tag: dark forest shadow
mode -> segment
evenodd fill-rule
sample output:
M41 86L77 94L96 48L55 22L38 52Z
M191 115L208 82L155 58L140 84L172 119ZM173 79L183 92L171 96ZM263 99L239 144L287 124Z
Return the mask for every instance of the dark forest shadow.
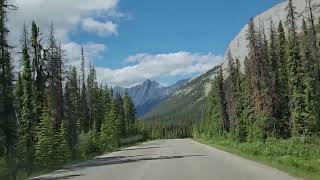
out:
M119 151L128 151L141 150L154 149L167 148L174 147L172 146L152 146L150 147L142 147L132 148L122 149Z
M71 166L73 167L66 168L67 170L74 171L81 169L90 167L94 167L110 165L116 165L120 164L133 163L143 161L165 160L178 159L194 157L201 157L205 155L191 155L171 156L164 156L154 157L150 157L136 158L141 156L143 155L137 155L135 156L120 156L112 157L98 158L94 160L88 161L88 162L77 165Z
M69 179L75 177L82 176L82 174L75 174L73 175L68 175L56 177L46 177L32 178L32 180L62 180Z

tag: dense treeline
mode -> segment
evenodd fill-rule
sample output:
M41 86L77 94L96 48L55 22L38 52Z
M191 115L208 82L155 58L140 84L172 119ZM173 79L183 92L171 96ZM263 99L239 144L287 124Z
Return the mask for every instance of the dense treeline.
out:
M185 122L167 122L160 120L156 120L152 121L142 121L137 124L139 131L143 136L146 139L164 139L183 138L188 138L192 137L192 129L194 122L189 121Z
M288 32L286 32L281 21L276 28L272 21L270 21L270 38L267 37L263 26L257 27L252 19L249 24L247 36L248 42L249 54L244 63L244 74L241 70L239 59L234 59L229 51L228 56L228 63L227 72L228 76L224 77L223 70L221 66L217 76L215 77L209 97L209 114L207 119L202 125L203 130L218 135L229 135L237 139L241 142L257 139L261 140L271 137L282 138L297 137L318 136L320 132L319 104L320 100L318 95L320 91L319 81L320 73L320 61L318 53L319 49L318 38L318 31L313 23L313 16L303 19L301 28L302 32L298 33L296 22L296 12L291 0L289 1L288 8L288 16L287 20ZM313 14L311 6L309 14Z
M56 39L53 25L51 25L47 42L42 42L43 38L38 26L33 22L30 29L24 24L21 42L21 69L19 74L13 74L13 60L10 53L11 48L7 42L7 36L9 31L6 27L7 13L13 6L8 5L5 0L0 0L0 123L0 179L16 179L17 175L25 178L34 172L43 169L56 168L73 160L89 157L96 154L114 150L120 146L121 139L137 134L135 108L133 102L126 92L124 98L119 95L114 95L111 88L97 82L95 68L90 65L86 76L85 57L83 47L81 51L81 68L80 75L76 67L67 65L61 43Z
M276 25L271 21L268 31L271 37L267 37L263 25L257 26L252 18L249 24L247 34L249 53L244 62L244 68L241 68L239 59L233 58L229 51L228 56L228 65L225 74L222 66L212 84L212 89L209 95L209 116L194 128L194 135L218 140L227 139L238 145L232 148L243 148L246 153L252 147L252 154L262 154L268 156L284 156L296 167L302 167L311 171L318 172L315 167L320 167L319 162L313 161L320 156L320 152L315 148L320 134L320 77L319 38L320 23L316 25L313 11L318 6L312 5L312 0L307 0L306 7L308 17L304 17L300 29L297 24L295 8L291 0L288 0L288 13L286 27L282 21ZM301 162L293 158L300 158ZM312 156L309 151L313 151ZM288 145L286 149L284 144Z

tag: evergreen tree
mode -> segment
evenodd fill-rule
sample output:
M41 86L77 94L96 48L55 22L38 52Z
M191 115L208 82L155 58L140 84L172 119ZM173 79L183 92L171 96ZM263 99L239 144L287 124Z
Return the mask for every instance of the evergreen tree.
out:
M132 133L133 128L135 128L136 114L134 104L130 96L129 96L127 91L126 90L123 102L124 115L124 119L126 135L128 135Z
M268 93L268 84L267 80L266 71L262 68L268 68L268 60L266 56L264 40L262 36L262 32L260 31L257 32L253 19L250 20L249 27L247 37L249 44L248 43L249 51L249 56L246 65L247 65L246 69L249 70L248 75L248 79L250 82L250 87L252 95L250 99L254 110L255 122L252 124L256 127L252 127L256 132L254 133L259 133L261 138L265 138L265 124L268 122L265 122L266 117L270 117L270 105Z
M23 88L22 105L21 119L20 123L19 138L19 150L21 154L21 158L23 166L26 170L28 174L32 173L35 149L35 135L36 125L35 118L33 113L34 107L32 103L33 98L32 87L33 83L32 78L32 74L29 51L28 42L27 31L25 25L24 27L22 43L22 58L23 62L22 79Z
M305 133L303 126L305 120L304 113L305 108L303 90L303 76L301 60L300 54L300 50L296 29L296 23L295 8L293 4L292 0L288 0L288 12L287 23L289 27L288 39L287 54L288 78L289 76L288 82L290 91L289 92L289 99L290 117L292 129L292 135L297 136Z
M125 137L126 129L125 113L124 110L124 102L120 94L117 94L117 96L114 102L117 119L118 125L119 134L121 137Z
M33 98L33 104L35 105L34 110L34 114L36 118L37 122L39 122L42 111L42 107L45 100L46 79L45 68L45 60L41 55L42 49L43 49L40 43L39 37L40 35L39 29L34 21L32 22L31 35L32 59L32 75L34 85L33 86L33 93L35 98Z
M101 144L104 150L113 150L119 147L119 125L115 108L115 104L113 103L111 103L111 107L109 111L106 113L104 121L101 128L100 138Z
M287 47L287 42L285 32L281 21L280 20L277 31L276 44L276 56L278 60L278 64L279 84L278 90L279 108L280 112L278 121L280 122L279 126L280 124L279 132L282 137L289 137L290 132L288 130L290 125L289 118L289 103L288 105L289 99L288 73L287 60L287 55L286 51Z
M6 0L0 0L0 115L1 119L0 124L0 130L1 134L0 136L4 145L5 152L4 154L9 171L9 179L15 179L16 173L16 152L18 123L17 122L14 106L13 90L12 79L13 81L12 66L12 61L10 53L10 47L8 44L7 38L9 31L6 26L7 20L7 15L8 7L11 7Z
M228 71L230 83L228 86L229 91L228 104L228 112L230 120L231 131L233 136L235 136L239 123L239 114L240 96L240 64L239 59L234 59L232 56L231 52L229 51L227 56L228 58Z
M62 165L68 162L71 158L71 152L69 146L68 140L69 138L65 121L62 121L59 134L55 140L57 141L58 148L57 150L57 154L54 155L57 157L58 165Z
M219 99L219 103L221 108L220 110L222 125L222 132L224 133L228 133L230 129L230 123L229 116L227 112L227 106L225 94L224 87L224 80L222 67L220 66L218 74L216 79L218 88L217 87L217 91Z
M89 125L89 129L93 129L93 127L98 126L96 125L100 126L102 119L99 119L98 115L99 115L98 109L99 93L99 89L98 85L96 81L96 72L94 66L90 65L89 66L89 72L87 80L87 98L89 114L88 125Z
M268 135L271 136L279 136L280 134L279 130L281 125L279 119L281 119L281 111L282 111L281 107L281 103L282 103L280 98L281 94L279 94L280 90L280 86L279 73L278 69L279 69L278 55L276 49L276 31L274 27L273 23L271 20L270 27L270 42L268 47L270 64L269 63L270 69L270 81L271 79L270 88L270 93L272 101L272 114L270 119L268 122L267 127Z
M39 167L46 168L53 167L54 161L56 157L53 151L54 141L54 133L53 128L52 119L50 116L48 108L45 105L42 112L41 120L38 126L37 133L36 153L37 163Z
M14 99L15 101L15 107L14 105L16 112L18 121L19 120L21 119L22 108L22 104L23 98L22 100L23 94L23 87L21 73L18 73L18 78L15 89L14 93L15 97Z
M89 113L87 99L87 92L85 82L85 64L84 51L82 46L81 49L81 84L82 82L81 89L81 105L80 110L81 108L80 122L80 126L82 131L87 132L88 132L90 128L89 121Z
M71 67L67 77L67 81L65 87L65 92L64 96L65 108L64 113L65 111L65 119L66 117L65 125L67 128L67 138L69 147L72 153L72 157L76 159L76 146L78 142L79 125L80 115L81 114L80 107L80 97L78 85L77 80L77 71L75 67Z
M204 122L205 129L203 130L207 131L207 136L211 137L215 136L220 135L222 134L222 130L221 113L221 107L219 102L218 89L218 84L216 80L214 80L211 86L211 89L208 95L208 117L207 121Z
M50 30L49 41L48 58L48 62L47 69L49 77L48 82L48 92L47 96L48 100L48 106L49 110L52 115L54 123L54 127L59 130L61 122L63 118L63 97L62 84L63 76L62 78L63 68L63 62L62 51L61 46L57 45L57 43L55 38L55 34L53 25L51 25Z
M302 27L303 32L302 37L302 57L301 55L302 62L302 66L303 84L304 106L305 104L303 115L305 116L303 124L304 132L305 133L311 134L316 131L317 111L317 102L316 104L317 99L316 95L317 93L316 86L317 88L317 83L315 73L316 75L316 68L314 68L316 63L314 59L314 56L312 56L312 41L310 40L311 34L309 30L305 21L306 20L303 20Z

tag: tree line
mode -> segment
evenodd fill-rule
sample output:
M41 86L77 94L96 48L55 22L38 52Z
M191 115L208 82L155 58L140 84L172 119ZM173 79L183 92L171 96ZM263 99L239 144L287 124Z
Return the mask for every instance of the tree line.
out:
M306 0L306 9L308 16L304 16L300 27L297 23L297 14L292 0L289 0L287 7L287 19L285 23L280 22L276 25L270 20L269 38L266 35L266 31L263 25L257 25L253 19L249 21L247 35L249 53L244 62L244 68L241 68L240 60L232 56L231 52L228 53L228 63L225 74L222 66L221 66L212 84L212 89L208 97L209 107L207 118L195 127L195 132L211 137L229 137L239 142L265 141L268 138L274 138L287 139L293 137L305 138L319 136L320 130L320 70L319 41L320 23L315 23L314 11L317 6L313 5L312 0Z
M25 174L25 178L35 172L43 169L56 168L70 161L87 157L108 151L114 150L120 146L120 139L136 134L136 117L134 103L127 93L122 97L118 94L114 94L112 88L97 82L96 71L93 65L89 65L86 75L84 48L81 48L81 67L79 72L75 66L68 66L61 43L56 38L53 24L51 25L49 34L46 42L42 42L43 37L37 24L33 21L30 29L24 24L20 44L21 68L19 73L15 74L13 68L12 47L8 43L7 38L9 30L6 25L9 10L13 10L13 6L8 5L6 0L0 0L0 119L0 179L16 179L20 174Z

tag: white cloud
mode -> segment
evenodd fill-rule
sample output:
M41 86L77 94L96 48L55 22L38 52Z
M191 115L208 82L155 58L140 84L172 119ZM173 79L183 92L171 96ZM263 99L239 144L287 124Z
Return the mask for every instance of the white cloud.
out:
M9 40L15 45L17 44L20 34L16 32L22 32L22 27L23 23L30 24L32 20L35 20L40 27L41 32L47 34L50 23L53 22L55 26L56 34L59 40L62 40L62 42L69 42L68 34L76 28L78 24L80 24L82 19L92 16L104 14L109 14L112 12L116 12L116 7L118 3L118 0L12 0L12 4L16 5L20 9L11 12L9 20L9 29L13 32L9 34Z
M110 21L104 23L97 21L92 18L87 18L82 21L82 27L85 31L90 32L96 33L100 36L105 37L111 35L118 35L117 26L117 25Z
M87 64L102 57L102 53L107 49L106 45L97 43L88 43L83 45L84 49L84 53ZM69 60L67 64L72 65L78 67L80 66L81 46L80 44L74 42L70 42L62 45L64 50L65 50L67 57L68 55L68 60Z
M223 57L219 55L215 55L211 53L206 54L202 54L186 52L175 52L177 53L159 54L138 54L134 56L131 56L126 59L126 62L133 63L137 63L134 65L130 65L126 67L118 69L112 69L100 67L97 67L97 72L99 81L104 82L110 84L114 86L130 86L141 82L146 79L151 78L156 78L162 76L166 76L191 75L195 73L199 74L207 71L217 64L221 63Z

